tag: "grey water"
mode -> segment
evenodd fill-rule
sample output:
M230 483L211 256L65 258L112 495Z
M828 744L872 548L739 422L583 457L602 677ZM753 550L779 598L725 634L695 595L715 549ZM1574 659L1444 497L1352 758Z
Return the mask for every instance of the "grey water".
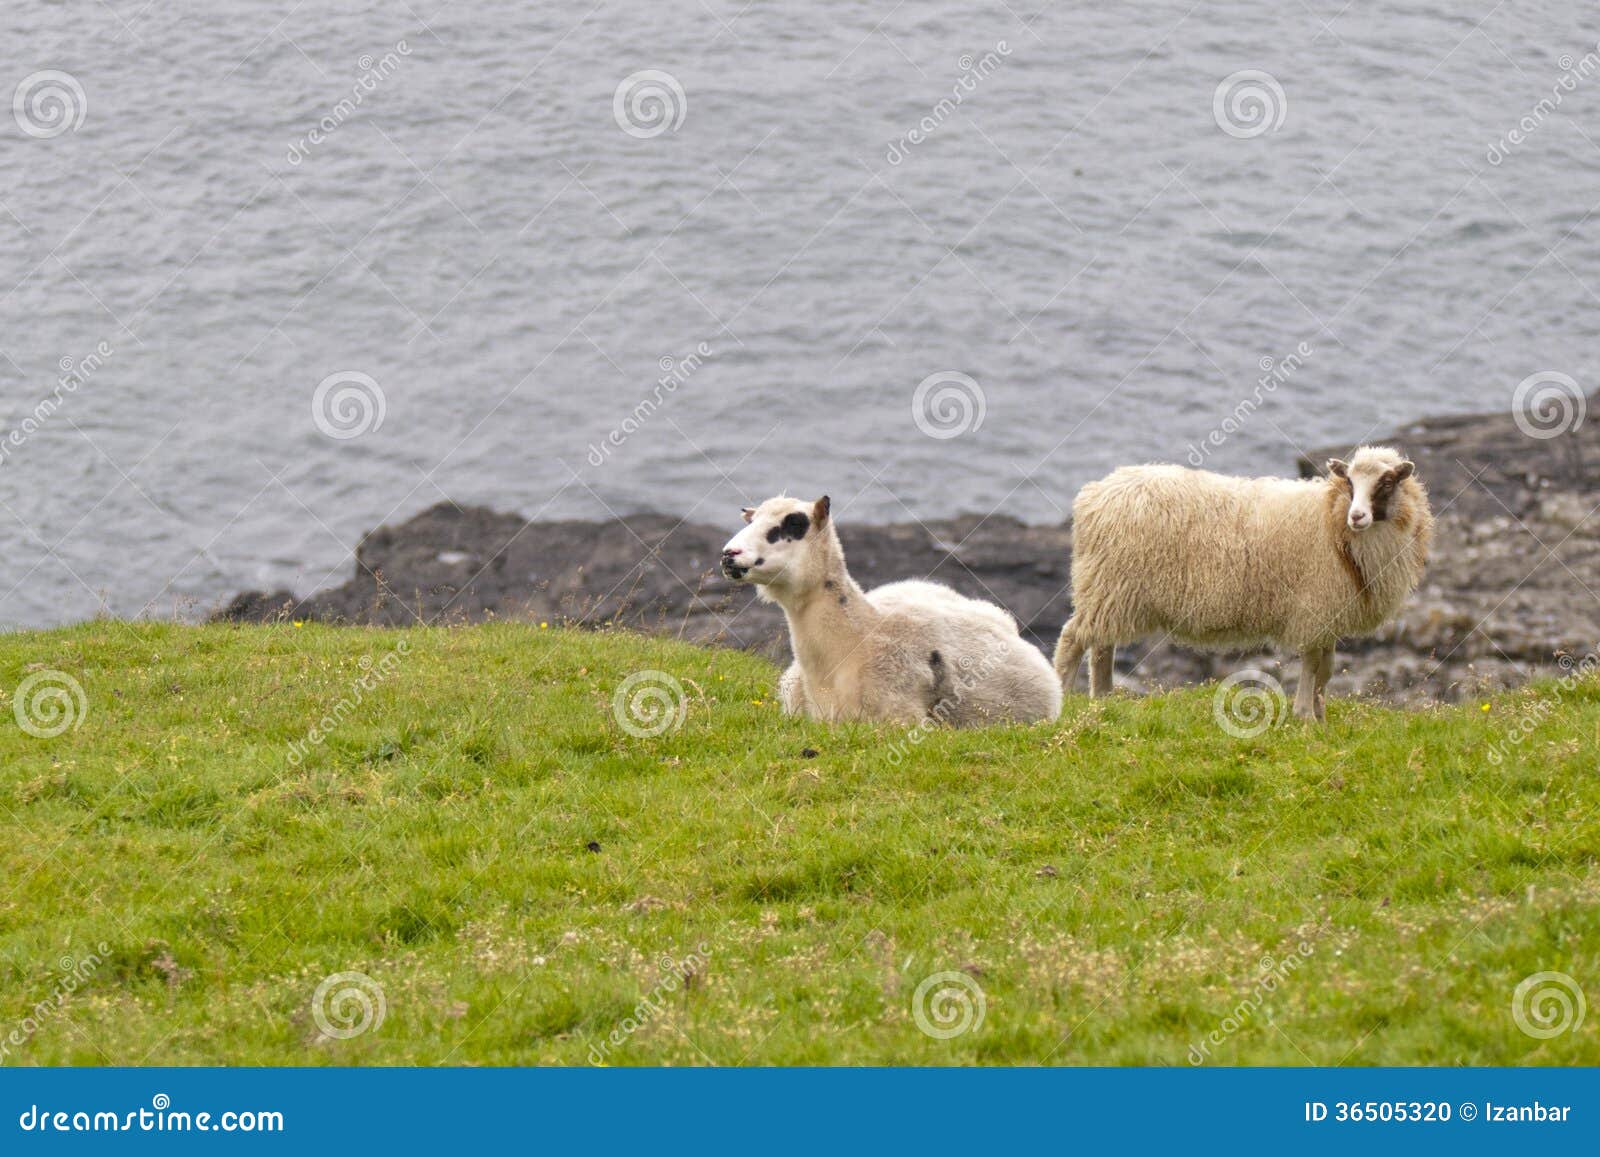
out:
M1593 390L1600 314L1600 84L1597 24L1571 3L1215 3L861 2L402 0L9 3L0 13L0 620L14 628L112 615L196 616L243 587L315 588L343 579L362 533L446 499L557 519L651 510L733 526L741 504L776 492L830 493L841 519L895 521L972 511L1058 522L1080 484L1125 461L1201 459L1223 471L1285 473L1302 449L1386 434L1425 414L1503 409L1528 375L1555 370Z

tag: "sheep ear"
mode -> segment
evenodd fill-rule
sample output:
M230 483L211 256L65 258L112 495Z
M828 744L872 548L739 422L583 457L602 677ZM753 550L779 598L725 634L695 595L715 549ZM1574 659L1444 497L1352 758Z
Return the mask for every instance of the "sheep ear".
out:
M1340 459L1335 458L1327 460L1327 468L1330 475L1336 477L1343 479L1348 477L1348 467L1347 463Z
M756 511L755 507L742 507L741 512L744 522L749 523L751 522Z
M827 524L831 507L831 499L825 495L814 502L811 520L814 527L821 529Z
M1409 460L1401 461L1399 466L1395 467L1393 471L1393 476L1396 482L1404 481L1412 476L1416 470L1413 462Z

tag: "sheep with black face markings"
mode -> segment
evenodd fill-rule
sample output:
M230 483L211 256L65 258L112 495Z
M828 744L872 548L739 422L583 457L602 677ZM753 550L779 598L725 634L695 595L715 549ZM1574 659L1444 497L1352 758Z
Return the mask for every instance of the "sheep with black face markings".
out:
M1339 638L1371 634L1393 617L1421 581L1434 525L1428 498L1411 462L1390 447L1360 447L1349 462L1330 460L1328 476L1311 480L1247 479L1165 465L1126 467L1082 488L1074 504L1073 615L1061 631L1054 663L1069 691L1084 652L1091 656L1091 695L1110 692L1115 645L1158 633L1195 645L1236 650L1272 642L1299 650L1303 663L1293 711L1302 718L1325 719L1325 692Z
M795 661L781 679L779 691L784 712L830 721L863 720L907 724L944 723L960 727L1007 721L1031 722L1056 718L1062 699L1060 682L1041 652L1021 637L1015 620L1000 607L966 597L942 584L901 580L865 593L849 576L826 496L813 503L779 496L742 511L748 525L724 546L722 572L734 581L755 583L760 598L778 603L786 615Z

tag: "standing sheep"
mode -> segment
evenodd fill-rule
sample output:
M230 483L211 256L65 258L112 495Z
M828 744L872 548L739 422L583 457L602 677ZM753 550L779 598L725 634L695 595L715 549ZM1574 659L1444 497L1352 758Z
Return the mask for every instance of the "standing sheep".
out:
M1055 719L1062 701L1061 684L1042 653L1020 636L1015 620L1000 607L965 597L945 586L925 581L897 581L866 594L849 576L826 496L812 503L781 496L742 511L748 526L726 543L720 563L724 574L735 581L755 583L759 597L778 603L786 615L795 660L779 684L784 711L829 721L857 719L907 724L946 723L960 727L1010 720L1024 722Z
M1298 717L1325 720L1324 694L1339 638L1371 634L1395 614L1422 578L1434 524L1426 492L1410 462L1388 447L1361 447L1349 462L1329 460L1329 477L1308 480L1246 479L1164 465L1126 467L1082 488L1075 502L1072 578L1075 611L1060 633L1054 667L1069 690L1085 650L1091 655L1091 695L1110 693L1115 645L1158 632L1190 644L1234 650L1274 642L1299 650L1303 664L1293 710Z

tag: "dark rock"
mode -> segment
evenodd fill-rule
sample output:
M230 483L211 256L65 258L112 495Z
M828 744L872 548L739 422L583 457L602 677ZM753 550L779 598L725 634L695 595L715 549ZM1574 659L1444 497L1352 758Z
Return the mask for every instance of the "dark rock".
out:
M663 515L645 514L608 522L530 522L482 508L437 505L399 526L374 530L358 546L355 576L343 585L299 600L288 592L239 594L215 618L232 621L273 621L289 618L383 625L470 622L493 618L549 620L589 626L616 625L671 634L692 641L730 645L778 656L788 651L782 612L721 576L716 564L731 528L688 523ZM1038 623L1037 642L1052 645L1066 607L1070 532L1063 527L1030 527L997 515L987 520L969 517L930 524L839 527L853 575L868 588L901 578L930 577L1007 606L1026 624ZM1039 573L1040 560L1054 560L1047 577Z

